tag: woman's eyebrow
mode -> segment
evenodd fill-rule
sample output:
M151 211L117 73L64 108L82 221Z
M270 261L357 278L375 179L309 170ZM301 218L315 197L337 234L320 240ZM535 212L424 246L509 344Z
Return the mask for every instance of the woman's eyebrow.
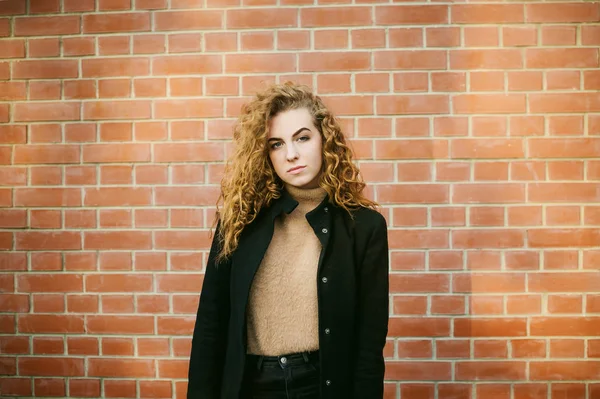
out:
M305 130L309 130L310 132L310 129L306 127L302 127L296 131L292 136L292 138L299 134ZM276 137L272 137L267 140L269 141L278 140L282 140L280 138Z

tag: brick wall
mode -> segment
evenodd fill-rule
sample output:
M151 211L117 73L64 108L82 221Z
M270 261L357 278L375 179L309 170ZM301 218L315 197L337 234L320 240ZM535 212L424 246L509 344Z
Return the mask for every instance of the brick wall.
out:
M478 2L341 0L151 0L1 0L0 13L0 312L0 397L183 398L192 330L220 177L238 108L264 82L293 80L313 86L340 117L356 151L372 197L379 201L390 224L391 266L391 318L387 348L386 399L600 399L600 2Z

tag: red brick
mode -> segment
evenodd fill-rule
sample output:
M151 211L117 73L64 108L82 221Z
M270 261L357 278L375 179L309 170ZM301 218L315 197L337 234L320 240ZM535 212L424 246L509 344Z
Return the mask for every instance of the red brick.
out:
M88 375L94 377L119 377L142 378L155 377L155 366L153 360L133 359L129 359L125 360L121 359L113 359L96 358L88 360Z
M0 80L8 80L10 79L11 71L11 63L7 62L0 62ZM1 115L0 113L0 117L1 119Z
M19 61L13 64L13 79L48 79L71 78L78 78L78 62L75 60L38 60L36 61Z
M91 11L95 11L95 0L63 0L64 12L72 12Z
M109 36L107 37L98 37L98 43L99 55L121 55L130 53L130 36Z
M465 47L496 47L500 46L500 36L497 27L493 26L468 26L464 28L464 34L463 32Z
M240 33L240 46L242 51L258 51L273 50L274 46L274 32L258 32L255 31L251 32L244 32Z
M61 95L61 85L60 81L39 81L35 82L30 82L29 87L29 100L47 100L52 99L56 100L60 99Z
M54 278L54 276L50 274L34 274L30 275L22 275L17 277L17 283L19 292L28 292L32 293L47 292L78 292L83 291L83 283L82 276L78 274L64 274L58 279Z
M63 48L63 54L66 56L95 55L95 37L64 37L62 42Z
M126 32L136 32L149 31L151 26L150 21L150 13L140 12L138 13L99 14L83 15L83 33L103 33Z
M261 9L235 9L227 10L226 21L226 29L274 28L288 28L297 26L297 10L292 8L263 8Z
M451 23L466 24L492 24L515 23L524 22L524 6L520 4L453 4L451 7Z
M153 316L121 316L91 315L87 317L87 332L93 334L136 334L154 334L154 327ZM89 376L101 376L90 372Z
M30 0L30 6L29 13L56 13L60 11L60 0Z
M426 45L428 48L435 47L460 47L460 29L457 27L444 27L442 28L426 28Z
M574 22L578 23L589 22L596 22L600 20L600 10L595 3L577 3L573 4L565 3L555 3L551 4L525 4L527 17L525 22L534 23L565 22Z
M22 39L3 39L3 45L0 49L0 57L8 59L9 58L25 58L25 41Z
M173 396L172 389L171 381L140 381L140 398L170 398Z
M168 36L168 45L170 53L195 52L200 52L202 47L202 38L201 34L197 33L190 33L188 34L172 34Z
M12 1L3 2L0 6L0 15L6 15L10 16L22 14L26 14L26 0L14 0Z
M392 69L445 69L447 68L445 51L431 50L425 50L421 51L415 50L409 51L376 51L374 54L374 68L387 70Z
M169 75L202 74L210 74L221 73L223 68L221 60L221 56L213 55L186 55L184 56L163 56L154 58L152 67L153 75Z
M92 250L97 249L133 249L138 250L151 248L151 235L149 232L141 231L134 232L126 231L110 231L106 232L86 232L84 236L84 248Z
M100 379L69 379L69 391L70 395L80 397L89 397L93 398L100 397L101 393L100 386Z
M10 101L21 100L25 99L27 95L25 82L0 82L0 101ZM3 129L8 129L9 127L2 126Z
M331 7L301 8L300 21L301 27L308 27L312 28L317 27L354 26L367 26L372 24L372 18L371 7L359 6L353 7Z
M39 36L62 35L70 35L80 33L80 20L79 16L70 15L70 16L33 17L31 16L19 18L15 18L15 22L14 30L15 36Z
M95 274L95 275L86 275L86 291L93 292L122 292L126 293L131 292L147 292L152 291L152 276L139 274Z
M119 119L149 119L151 116L151 101L142 100L128 101L109 101L87 102L84 103L83 113L84 118L88 120Z
M561 46L576 45L577 39L577 26L542 26L542 45L559 45Z
M278 50L304 50L309 49L310 45L310 31L298 31L294 30L292 31L278 31L277 36Z
M60 55L60 43L58 38L44 38L40 39L28 39L28 58L56 57Z
M5 336L0 339L0 348L2 348L3 354L30 354L31 352L29 341L29 337L25 336Z
M534 185L530 185L528 189L528 197L530 201L559 202L570 202L574 201L579 202L594 202L597 198L597 190L599 189L600 185L595 183L579 182L575 182L571 183L537 183Z
M9 294L0 294L0 300L2 300L2 311L5 312L24 313L28 313L30 310L29 295Z
M66 315L34 314L24 314L19 315L18 324L19 332L24 333L34 333L38 334L42 333L55 334L71 334L78 333L80 334L84 332L84 321L83 316ZM58 375L56 374L47 374L50 375Z
M396 293L422 293L426 292L437 293L445 293L450 292L450 281L447 275L443 274L430 274L426 275L403 275L405 276L395 275L391 276L390 283L390 290Z
M379 140L375 142L376 159L432 159L447 158L448 154L448 144L446 141L438 140L425 141L421 140L394 140Z
M147 10L163 9L167 8L167 0L136 0L136 1L135 5L136 9L149 9Z
M523 142L519 139L484 139L460 138L453 141L451 157L456 159L465 158L487 159L500 158L520 158L524 156Z
M83 147L83 162L97 163L116 162L142 162L150 160L150 148L148 144L120 143L118 144L114 143L112 144L100 144L88 145Z
M389 47L392 48L419 47L423 46L423 28L389 28Z
M600 111L600 94L590 93L559 93L530 94L529 100L530 112L539 113L596 112Z
M388 362L386 365L386 378L393 380L406 380L429 381L434 381L439 380L448 381L451 377L451 362L429 361L415 361L413 362L404 360L400 361Z
M409 24L413 25L436 24L446 24L448 21L448 5L393 5L391 6L377 6L375 10L375 23L378 25L388 25Z
M231 54L225 55L225 73L274 73L293 72L296 68L296 56L293 54ZM304 72L305 63L308 62L302 55L309 57L313 54L301 54L300 63L300 70Z
M21 125L12 124L10 125L0 125L0 144L24 144L26 141L26 125Z
M237 33L233 32L218 32L216 33L207 33L204 35L205 45L205 50L208 52L216 52L233 51L237 50Z
M385 29L358 29L351 31L351 36L352 48L381 48L385 47Z
M132 338L121 338L104 337L102 340L102 352L103 356L134 356L134 343ZM122 295L118 296L110 296L104 295L102 299L104 300L110 298L127 297ZM132 299L134 297L128 296Z
M67 295L67 308L69 313L97 313L99 308L99 297L96 295ZM69 342L69 353L80 354L98 354L97 341L94 337L89 340L91 340L94 344L90 350L86 344L86 348L81 348L76 351L70 348L71 344ZM89 268L86 270L95 270L95 266L93 268ZM79 268L83 270L83 267Z
M223 117L223 104L222 99L206 99L182 100L159 100L155 101L155 117L163 119L177 118L218 117Z
M33 337L33 354L64 354L64 343L62 337Z
M507 337L527 336L527 324L525 318L461 318L454 319L454 337L492 337L496 336Z
M499 30L495 27L485 26L481 27L478 26L474 27L464 27L464 42L466 47L498 47L500 42L499 39Z
M99 0L98 7L99 11L108 11L127 10L131 10L131 0Z
M156 204L165 205L182 205L186 206L199 205L210 205L214 204L218 195L218 190L211 187L206 187L202 188L198 187L162 187L156 189ZM168 238L166 234L163 238Z
M104 384L104 393L107 398L137 398L136 380L124 380L104 379L103 386Z
M493 50L450 50L450 68L455 69L510 69L523 67L523 59L520 50L514 49L497 49Z
M96 58L94 59L84 59L82 62L82 77L101 77L124 76L132 76L149 75L150 65L149 59L145 58Z
M598 58L600 50L591 48L528 48L525 53L526 65L527 68L597 68L599 64Z
M10 26L11 24L9 19L7 18L0 18L0 37L6 37L10 36Z
M600 236L600 230L589 228L584 229L560 229L532 230L528 231L528 239L530 247L534 248L543 247L566 247L570 246L591 247L596 243Z
M376 97L377 113L385 115L394 114L437 114L449 112L449 97L446 95L403 95L393 96L380 96Z
M363 73L355 75L355 91L358 93L363 93L367 92L372 93L387 93L389 90L389 75L386 73Z
M58 163L62 164L67 163L79 163L80 154L79 153L79 147L70 145L57 145L55 144L50 146L46 145L36 145L16 146L14 154L14 164L47 163Z
M526 98L524 94L464 94L453 97L453 109L455 113L463 114L466 113L484 113L488 114L501 113L525 113L526 109Z
M454 274L453 281L452 292L457 293L519 293L525 291L525 273L471 273L469 274Z
M537 45L537 28L533 27L517 26L506 26L502 28L503 43L505 47L510 47L529 46L533 46Z
M223 11L203 10L187 10L183 11L173 11L155 12L155 25L154 30L159 31L175 31L196 30L219 29L222 27L223 21Z
M157 316L157 333L171 336L176 335L191 335L193 332L195 319L188 317L172 316L168 317L164 316Z
M581 28L581 39L582 45L586 46L591 45L600 45L600 26L596 25L582 25Z
M419 72L407 72L405 73L397 73L393 75L394 81L394 92L424 92L428 91L429 78L427 73Z

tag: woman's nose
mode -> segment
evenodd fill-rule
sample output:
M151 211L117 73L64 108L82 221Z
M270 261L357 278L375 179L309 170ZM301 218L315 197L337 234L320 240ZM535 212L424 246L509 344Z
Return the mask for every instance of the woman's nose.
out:
M287 160L290 161L291 161L298 158L298 152L295 147L296 146L291 145L289 146L287 146Z

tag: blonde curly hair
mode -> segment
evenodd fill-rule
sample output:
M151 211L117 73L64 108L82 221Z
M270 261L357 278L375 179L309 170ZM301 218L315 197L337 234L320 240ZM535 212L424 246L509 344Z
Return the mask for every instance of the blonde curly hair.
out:
M361 194L365 186L358 169L352 162L353 152L347 144L338 122L319 97L312 93L310 87L287 82L283 84L275 84L256 94L255 98L243 106L241 114L234 129L234 151L225 168L225 173L221 183L221 193L217 202L217 211L215 224L219 223L218 237L221 250L217 257L218 262L227 258L237 249L242 230L255 219L262 208L270 205L272 201L280 197L284 185L275 172L268 154L267 138L271 119L281 112L293 109L307 108L312 116L314 124L320 132L323 140L323 168L319 184L327 193L329 201L350 212L354 208L363 207L374 208L378 205ZM222 199L223 205L219 208Z

